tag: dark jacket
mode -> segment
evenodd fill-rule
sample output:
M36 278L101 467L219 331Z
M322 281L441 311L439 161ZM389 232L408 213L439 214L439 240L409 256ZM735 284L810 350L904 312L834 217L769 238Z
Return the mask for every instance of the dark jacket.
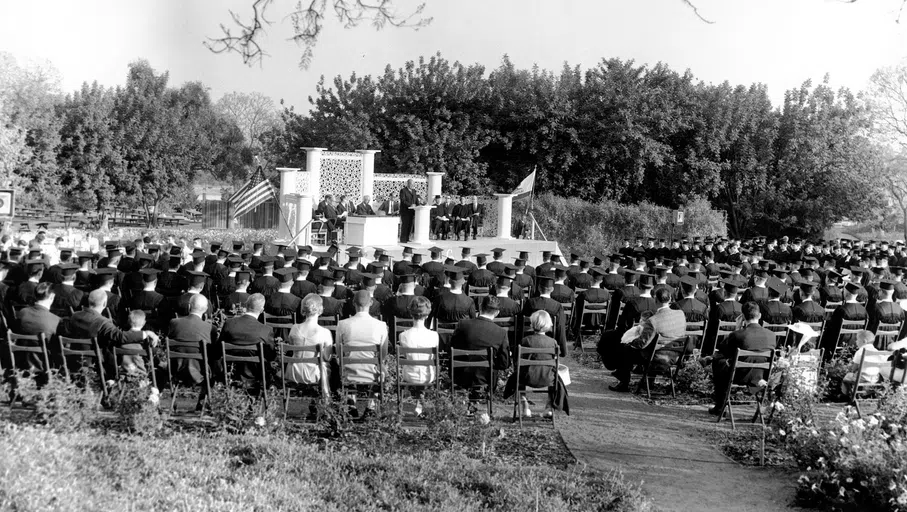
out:
M451 338L451 344L452 348L467 350L481 350L492 347L493 369L498 371L507 369L510 365L510 358L507 331L486 318L480 317L472 319L464 319L460 321ZM454 375L455 384L464 388L482 387L488 384L488 372L481 368L457 368ZM485 356L469 356L466 360L475 361L486 360ZM496 382L496 378L492 376L492 386Z

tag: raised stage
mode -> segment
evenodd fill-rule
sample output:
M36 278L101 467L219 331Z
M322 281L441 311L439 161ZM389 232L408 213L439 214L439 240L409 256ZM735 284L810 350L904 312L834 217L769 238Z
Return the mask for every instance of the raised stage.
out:
M494 238L484 238L480 237L475 240L462 241L452 240L433 240L426 244L405 244L413 247L415 252L423 255L423 262L430 259L428 249L436 246L445 250L443 258L450 257L457 261L461 260L461 253L462 247L470 247L472 256L482 253L489 254L489 261L492 261L491 252L493 248L506 249L503 260L509 263L518 257L519 251L526 251L530 252L529 265L536 266L542 263L541 252L547 250L561 255L561 253L556 241L548 241L517 239L506 240ZM379 247L388 251L395 262L402 257L403 245L396 243L364 247L364 252L367 259L372 259L374 248ZM312 246L315 251L326 251L326 246ZM340 244L341 252L352 246L350 244ZM340 263L344 263L345 259L341 256Z

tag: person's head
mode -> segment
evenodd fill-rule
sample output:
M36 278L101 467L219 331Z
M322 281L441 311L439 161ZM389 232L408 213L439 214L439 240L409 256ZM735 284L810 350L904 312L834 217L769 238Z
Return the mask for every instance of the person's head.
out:
M492 295L482 297L482 303L479 305L482 312L482 316L485 316L493 318L497 316L501 311L501 300Z
M758 322L761 317L761 312L759 306L756 302L748 302L742 306L742 313L745 320L749 323L753 323Z
M657 302L662 305L669 304L671 301L671 294L667 288L662 287L655 290L654 297Z
M411 189L412 187L413 189L414 181L413 179L412 179L408 179L406 182L406 187Z
M36 303L47 306L53 302L55 296L51 283L39 283L35 290L35 299Z
M259 293L254 293L247 298L245 304L245 308L246 312L255 316L259 316L262 312L264 308L265 302L265 298L263 294Z
M107 306L107 294L105 290L98 289L90 292L88 299L88 304L90 309L100 312Z
M531 314L530 321L532 329L537 333L544 333L550 331L553 326L552 320L548 312L543 310L539 310Z
M407 308L411 318L418 322L423 322L430 315L432 307L431 303L425 296L417 296L411 302Z
M369 204L371 201L371 197L368 195L364 195L362 198L362 203L365 204Z
M874 343L873 342L875 337L874 333L868 330L861 330L856 336L855 342L857 347L858 347Z
M331 204L334 202L334 198L332 194L326 194L324 197L324 201L329 204Z
M368 291L366 290L358 290L354 295L352 301L353 305L355 309L356 313L368 312L371 305L372 299Z
M204 295L200 294L196 294L191 297L189 304L189 313L194 315L201 316L207 312L208 308L208 299Z
M467 197L465 196L461 196L460 199L460 203L464 205L467 204Z
M303 298L301 306L301 310L304 317L308 319L313 317L316 318L320 316L323 311L323 301L322 297L314 293L310 293Z
M128 317L129 323L130 328L135 329L142 329L146 322L146 315L144 311L140 309L131 310Z

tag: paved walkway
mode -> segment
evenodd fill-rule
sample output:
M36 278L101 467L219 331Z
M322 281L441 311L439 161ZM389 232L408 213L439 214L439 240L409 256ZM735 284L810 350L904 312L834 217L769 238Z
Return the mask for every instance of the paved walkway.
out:
M697 408L649 405L625 393L615 393L606 388L617 381L607 371L585 368L568 356L565 361L570 367L572 383L569 387L572 417L558 416L558 428L566 444L578 461L601 471L621 470L629 482L642 481L644 490L652 497L660 510L694 511L760 511L791 510L797 475L775 468L753 468L740 465L725 457L713 443L708 433L716 428L730 429L730 424L716 425L704 406Z

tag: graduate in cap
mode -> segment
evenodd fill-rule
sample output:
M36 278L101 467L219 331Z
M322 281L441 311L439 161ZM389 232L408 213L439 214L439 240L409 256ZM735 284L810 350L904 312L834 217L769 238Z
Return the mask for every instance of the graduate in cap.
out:
M611 299L611 293L606 289L601 287L606 271L599 267L593 267L588 271L592 279L591 286L577 294L574 317L575 318L574 327L576 330L575 342L577 347L581 349L582 338L580 329L587 329L599 331L605 320L605 316L603 313L607 310L601 306L608 304ZM592 308L602 311L602 315L598 313L586 315L582 315L583 310L587 305Z
M628 302L640 296L641 290L636 285L639 273L630 269L625 269L622 277L624 284L613 292L613 300L619 301L616 306L610 309L606 326L606 330L614 330L618 319L621 307L625 307ZM622 302L623 306L619 306Z
M760 304L763 325L773 324L774 325L788 325L792 323L793 319L793 314L790 306L782 301L782 298L787 295L789 288L785 282L776 277L770 277L766 284L768 292L767 300Z
M395 325L395 318L406 319L410 319L409 307L417 295L416 290L416 274L409 273L397 276L399 280L399 285L397 293L385 301L383 305L383 316L388 325L388 331L390 334L391 343L395 343L398 334L404 330L408 329L409 323L399 325Z
M476 263L476 268L473 272L469 274L468 283L471 288L485 288L494 285L496 280L495 273L487 269L487 254L481 253L475 255Z
M844 321L855 321L864 322L869 317L865 307L856 300L861 287L848 281L843 288L843 303L836 307L826 322L822 335L821 344L825 361L831 360L836 354L839 347L854 345L855 334L840 334Z
M768 299L768 292L767 283L769 276L768 271L764 269L758 269L754 271L753 280L753 286L745 290L742 296L741 303L754 302L762 303Z
M77 264L65 263L59 266L62 283L52 285L52 289L55 295L51 308L59 316L66 317L81 307L85 294L86 293L74 287L76 275L76 271L80 268Z
M547 276L536 276L540 295L524 300L523 313L524 317L529 317L533 312L541 310L547 311L554 323L554 328L552 337L557 341L560 348L560 357L566 357L566 331L567 333L566 316L563 307L559 302L553 299L551 295L554 289L554 279Z
M454 264L464 269L464 273L467 277L471 275L477 268L476 264L470 260L471 254L471 247L462 247L461 256L461 260Z
M713 352L717 340L718 328L719 322L736 322L742 313L742 304L737 301L739 281L732 278L727 278L719 280L723 287L723 294L715 297L723 297L721 301L714 304L710 309L710 316L707 329L708 331L702 347L702 354L708 355Z
M25 260L24 267L26 270L27 280L18 285L12 299L22 305L33 305L35 300L35 290L41 279L45 266L44 260L39 259Z
M427 286L432 289L440 288L444 272L444 263L440 260L444 250L436 246L429 249L430 255L430 261L424 263L421 267L423 274L429 276L429 280Z
M886 279L880 282L878 295L875 301L871 300L867 306L868 318L867 330L876 333L880 323L891 324L899 324L903 322L905 315L903 310L897 303L893 302L893 297L895 281Z
M175 299L181 295L188 287L187 277L179 273L179 265L182 258L178 255L169 255L166 271L160 274L158 278L156 290L160 293L168 300L172 300L175 308Z
M263 294L266 299L279 288L280 281L274 276L275 258L268 256L258 256L258 267L263 274L255 277L249 289L249 294L259 293ZM254 269L255 258L253 255L253 265L249 265Z
M474 300L466 295L464 290L466 281L461 267L452 266L447 268L445 272L448 281L449 287L441 291L433 304L433 310L430 320L436 319L441 323L454 323L465 318L475 318L477 314ZM449 340L442 337L442 346L446 346Z
M291 292L297 272L295 268L281 268L274 271L273 275L278 281L278 287L270 296L266 297L264 312L273 315L286 316L288 315L293 316L295 324L296 315L300 311L301 298ZM275 333L278 337L285 339L287 332Z
M317 294L317 286L312 282L308 280L308 276L312 268L312 263L306 259L297 259L294 264L297 272L295 276L293 285L291 287L291 293L302 299L312 293Z
M224 302L224 307L226 311L233 312L244 306L250 295L247 288L251 285L252 274L250 270L246 270L240 269L235 272L233 289L229 294Z
M805 280L800 282L799 289L800 303L792 308L794 322L819 323L825 320L825 311L823 307L814 300L814 294L816 291L817 283Z
M562 304L573 304L575 300L575 292L566 283L568 277L568 267L557 265L554 267L555 275L554 274L555 280L554 288L551 294L551 298Z
M487 264L487 269L493 273L496 274L502 273L504 269L505 263L503 260L503 255L506 249L498 248L492 249L493 260Z
M641 293L638 297L628 300L618 321L616 328L619 331L624 332L640 321L643 314L649 312L654 313L659 306L652 295L655 285L655 276L650 274L640 274L638 285Z
M336 281L335 274L332 273L322 276L318 291L319 295L322 299L323 311L321 316L331 317L335 317L338 322L341 315L344 302L334 297Z
M179 298L176 305L177 306L176 313L180 316L187 316L190 312L190 303L194 295L203 295L202 292L206 287L209 276L205 272L189 271L187 278L188 287L186 293L182 294ZM207 306L206 313L209 319L213 312L213 306L211 302L206 300Z
M688 274L680 279L680 298L671 306L683 312L688 323L700 323L705 321L707 316L708 306L696 297L699 287L699 281L692 275Z

